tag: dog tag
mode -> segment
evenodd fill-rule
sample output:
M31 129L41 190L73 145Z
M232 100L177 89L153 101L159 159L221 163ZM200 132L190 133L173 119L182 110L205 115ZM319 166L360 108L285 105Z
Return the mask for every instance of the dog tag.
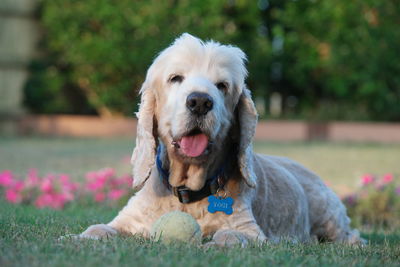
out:
M233 198L229 197L225 198L217 197L213 195L212 195L208 197L209 204L208 209L208 210L210 213L214 213L218 211L223 212L228 215L229 215L233 213L233 210L232 206L234 202Z

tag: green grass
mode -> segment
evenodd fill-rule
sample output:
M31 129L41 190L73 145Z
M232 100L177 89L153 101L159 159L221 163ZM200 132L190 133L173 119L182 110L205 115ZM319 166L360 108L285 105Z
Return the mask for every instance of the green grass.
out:
M130 173L130 165L125 159L132 152L134 145L133 139L83 139L55 138L20 138L0 137L0 170L8 169L19 175L24 175L29 168L37 168L41 174L50 172L59 173L66 173L76 177L82 177L88 171L106 167L112 167L121 172Z
M370 245L363 247L355 247L332 244L317 244L301 245L283 243L276 245L267 244L261 247L204 250L198 247L186 245L165 246L138 238L126 237L119 237L103 241L93 241L89 240L77 241L68 239L61 241L56 240L62 235L81 232L91 224L110 221L116 214L118 210L98 206L94 207L83 207L73 206L62 211L40 210L25 206L16 206L2 202L0 208L0 266L127 266L255 266L278 265L293 266L297 265L312 266L330 266L334 265L345 266L398 266L400 258L400 233L392 233L388 235L378 232L363 236L370 239Z
M62 211L38 210L30 206L12 205L0 200L0 266L144 266L255 266L278 265L293 266L297 265L312 266L398 266L400 261L400 232L364 232L363 236L371 242L368 246L360 248L334 244L267 244L262 247L205 250L191 246L167 246L132 237L120 237L103 241L79 241L69 240L57 241L58 237L68 234L81 232L88 226L92 224L108 222L116 215L120 207L114 209L100 205L92 206L81 206L74 204ZM130 165L123 159L130 155L134 141L126 139L62 139L40 138L2 138L0 142L0 170L9 169L18 174L25 174L29 168L37 168L41 174L49 172L64 172L80 178L88 171L110 166L123 173L130 171ZM400 166L398 162L400 155L400 145L355 144L303 143L284 144L254 143L255 151L291 157L312 169L335 186L340 185L354 187L361 174L369 172L380 174L388 172L400 174Z

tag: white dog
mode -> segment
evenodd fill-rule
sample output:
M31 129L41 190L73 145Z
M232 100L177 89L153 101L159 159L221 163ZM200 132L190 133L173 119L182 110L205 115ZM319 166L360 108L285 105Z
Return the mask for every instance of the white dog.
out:
M279 241L283 238L295 241L324 240L348 243L363 243L357 231L350 228L345 208L336 195L314 174L297 163L285 158L254 154L251 145L257 122L257 115L249 91L244 84L247 73L245 66L246 55L238 48L211 41L204 42L188 34L183 34L169 47L161 52L149 69L141 91L142 96L138 119L137 139L132 158L134 182L133 187L140 189L111 223L91 226L78 237L85 238L98 238L123 233L148 237L152 223L165 213L178 209L190 214L199 222L204 237L212 237L211 245L228 246L237 244L243 246L251 242L261 243L267 240ZM221 203L233 213L209 210L209 195L217 195L222 202L226 196L234 200L233 205Z

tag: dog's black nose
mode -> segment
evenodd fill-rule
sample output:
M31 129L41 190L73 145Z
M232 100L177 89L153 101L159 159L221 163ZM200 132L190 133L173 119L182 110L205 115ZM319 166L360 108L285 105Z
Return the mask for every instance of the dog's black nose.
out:
M197 92L193 92L187 97L186 101L186 105L187 107L193 114L198 115L204 115L208 113L213 107L213 100L211 96L205 93Z

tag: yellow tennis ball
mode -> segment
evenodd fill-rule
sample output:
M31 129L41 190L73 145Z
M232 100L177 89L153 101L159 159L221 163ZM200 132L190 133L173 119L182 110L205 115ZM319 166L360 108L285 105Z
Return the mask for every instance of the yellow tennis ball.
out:
M167 213L161 216L153 225L151 231L151 238L155 241L160 241L166 244L170 244L174 242L187 242L196 244L200 244L201 242L202 235L200 227L196 220L189 214L184 212L178 211L172 211L174 212Z

